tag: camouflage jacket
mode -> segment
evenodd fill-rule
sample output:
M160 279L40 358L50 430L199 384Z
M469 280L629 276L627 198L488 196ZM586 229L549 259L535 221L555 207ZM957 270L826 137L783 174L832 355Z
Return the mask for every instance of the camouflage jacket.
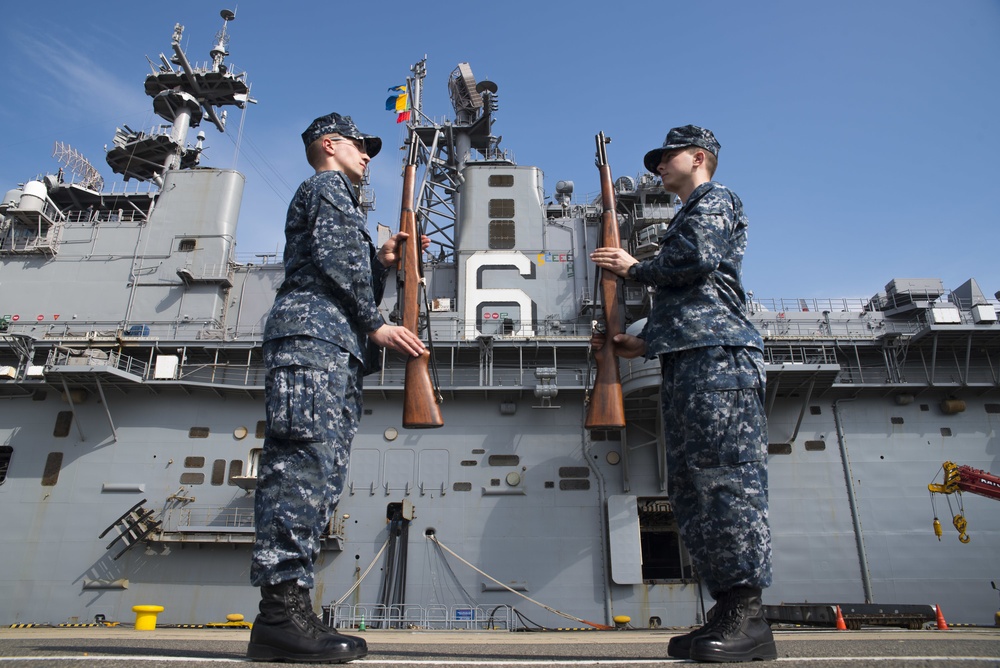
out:
M655 287L651 311L641 335L646 341L647 357L693 348L722 345L763 348L762 338L748 318L745 293L741 282L742 260L746 248L748 223L739 197L723 185L710 181L697 187L674 218L660 242L657 255L636 265L631 274L635 281Z
M376 259L377 249L366 228L366 217L352 186L344 174L338 171L326 171L314 175L301 184L289 206L285 228L286 244L284 254L285 276L267 320L264 333L264 341L293 336L305 336L332 342L363 362L369 357L367 334L383 325L384 320L376 308L382 297L388 270ZM370 358L365 365L371 370Z

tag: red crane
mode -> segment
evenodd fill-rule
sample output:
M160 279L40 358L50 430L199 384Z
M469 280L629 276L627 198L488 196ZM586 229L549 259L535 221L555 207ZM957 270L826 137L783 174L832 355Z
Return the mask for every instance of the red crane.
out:
M958 465L952 462L944 462L942 468L944 475L944 480L942 484L932 483L927 486L931 494L932 508L935 514L933 525L935 534L940 541L942 534L942 530L934 505L934 494L938 493L948 495L957 494L958 513L953 513L953 523L959 534L959 540L963 543L967 543L972 539L966 534L967 522L964 515L964 508L961 495L962 491L976 494L1000 501L1000 477L979 469L964 465ZM949 498L949 508L951 511L951 503Z

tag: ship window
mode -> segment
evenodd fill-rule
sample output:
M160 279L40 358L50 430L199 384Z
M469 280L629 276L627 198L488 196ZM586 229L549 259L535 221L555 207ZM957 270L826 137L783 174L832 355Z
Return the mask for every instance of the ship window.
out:
M589 468L585 467L560 467L558 473L561 478L589 478Z
M985 404L985 409L986 413L991 414L1000 414L1000 404L992 403Z
M47 457L41 481L41 486L53 486L57 483L63 459L63 452L51 452Z
M891 424L896 425L900 425L904 424L904 420L902 417L894 416L895 417L891 417Z
M205 464L205 458L196 456L185 457L184 464L184 468L202 468Z
M73 411L60 411L57 415L53 435L55 437L66 437L69 433L73 418Z
M810 406L810 414L813 415L818 415L822 414L822 408L819 406Z
M6 478L12 456L13 450L12 446L0 446L0 484L3 484Z
M453 490L457 492L460 491L472 491L472 484L469 482L455 482L453 485Z
M223 459L216 459L213 463L211 478L211 484L215 486L221 486L225 481L226 461Z
M465 466L470 467L475 466L478 464L477 460L462 460L460 463L461 466Z
M951 428L945 427L940 429L940 432L943 437L948 437L952 436L952 432Z
M515 213L514 199L491 199L488 203L488 217L492 219L499 218L514 218Z
M183 252L188 252L196 250L196 239L181 239L178 245L178 251Z
M197 473L187 472L180 475L180 484L185 485L198 485L204 483L204 473Z
M490 250L498 250L513 249L515 246L515 226L513 220L491 220L489 224L489 238L488 242Z
M804 447L806 451L825 451L825 441L821 440L808 440L804 442Z
M621 441L621 430L601 430L595 429L590 431L590 440L593 442L608 441Z
M514 183L514 176L511 174L493 174L488 177L488 185L492 187L512 187Z
M553 489L555 485L554 486L554 481L545 481L544 486L545 489Z
M232 460L229 465L228 482L229 485L235 485L233 478L242 476L243 468L243 460Z
M519 463L519 456L515 455L491 455L488 459L489 466L517 466Z
M792 447L790 443L770 443L768 446L768 455L790 455L792 452Z
M255 438L259 439L263 439L265 437L266 429L266 421L262 420L257 422L256 427L255 434Z
M590 480L572 479L570 480L559 480L559 489L563 491L584 491L590 489Z
M207 438L210 432L209 427L191 427L189 431L189 438Z

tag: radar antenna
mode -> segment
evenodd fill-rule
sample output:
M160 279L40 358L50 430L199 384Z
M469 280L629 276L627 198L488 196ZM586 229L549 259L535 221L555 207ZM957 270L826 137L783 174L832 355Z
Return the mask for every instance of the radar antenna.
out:
M98 192L102 190L104 182L103 178L96 168L81 154L68 144L56 141L54 145L53 156L62 163L67 170L72 174L72 181L79 181L80 185L91 190Z
M457 68L451 73L448 84L452 104L456 114L456 120L460 123L470 123L476 118L478 110L483 108L483 98L477 89L475 79L468 62L458 63Z

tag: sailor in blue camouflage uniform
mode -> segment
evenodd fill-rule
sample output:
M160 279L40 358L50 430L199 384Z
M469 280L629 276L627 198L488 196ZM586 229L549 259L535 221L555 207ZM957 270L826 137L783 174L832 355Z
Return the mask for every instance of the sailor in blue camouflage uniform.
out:
M663 145L644 155L645 168L661 177L665 189L678 195L684 203L659 242L659 251L653 258L640 262L620 248L598 248L590 257L601 268L654 288L651 312L639 337L623 334L615 336L616 353L624 357L659 357L662 370L661 403L670 497L683 540L700 578L716 601L705 626L671 640L667 651L672 657L714 662L776 659L774 639L762 613L761 591L771 584L771 554L767 496L765 386L762 339L746 314L746 297L741 280L748 224L740 197L713 179L720 146L711 130L689 125L670 129Z
M314 563L320 551L320 537L333 516L346 479L351 444L362 414L362 376L376 369L379 348L386 347L417 356L424 350L420 338L405 328L386 324L377 309L390 265L397 261L397 244L407 235L398 233L377 250L367 230L365 213L356 192L370 160L381 150L381 139L360 132L349 116L332 113L316 119L302 135L308 161L317 172L301 184L289 206L285 228L284 277L265 325L263 351L266 369L265 392L267 427L255 495L256 536L251 569L251 584L261 587L262 599L248 648L248 657L255 660L306 662L345 662L368 654L364 639L339 634L321 623L313 611L309 591L313 587Z

